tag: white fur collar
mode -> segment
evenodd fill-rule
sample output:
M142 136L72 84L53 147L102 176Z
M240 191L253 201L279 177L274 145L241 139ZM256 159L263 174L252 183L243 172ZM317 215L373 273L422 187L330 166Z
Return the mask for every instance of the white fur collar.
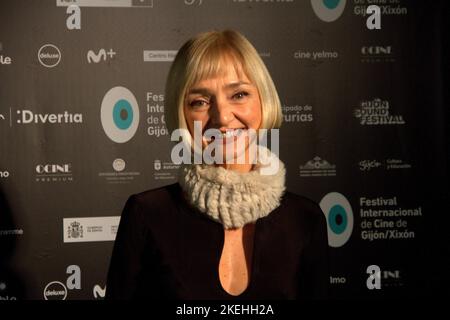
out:
M180 171L179 182L187 197L189 202L213 220L222 224L226 229L243 227L245 224L254 222L259 219L268 215L280 205L280 201L285 189L285 168L283 162L273 153L266 148L259 146L268 152L258 153L258 161L253 170L247 173L242 173L211 165L201 164L182 165ZM269 167L277 169L268 171L273 174L263 173Z

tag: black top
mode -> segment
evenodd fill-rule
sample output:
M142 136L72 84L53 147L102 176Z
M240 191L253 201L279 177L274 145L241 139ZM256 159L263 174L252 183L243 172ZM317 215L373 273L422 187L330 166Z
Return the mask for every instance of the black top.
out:
M315 202L289 192L285 193L281 201L281 205L267 216L256 221L254 233L254 246L249 285L243 293L237 296L230 295L221 287L218 270L224 239L223 226L191 206L184 198L180 187L178 183L131 196L126 203L121 218L108 273L106 299L142 299L146 298L179 299L294 299L325 298L328 291L329 276L327 230L325 218L320 208Z

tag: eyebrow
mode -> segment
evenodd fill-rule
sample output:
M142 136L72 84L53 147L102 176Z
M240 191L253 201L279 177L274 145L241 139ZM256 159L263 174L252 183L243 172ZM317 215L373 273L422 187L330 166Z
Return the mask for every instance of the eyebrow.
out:
M243 81L239 81L237 82L232 82L227 84L222 87L225 89L231 89L236 88L242 85L252 85L251 83ZM207 88L200 87L198 88L193 88L188 91L188 94L203 94L207 95L211 93L210 92Z

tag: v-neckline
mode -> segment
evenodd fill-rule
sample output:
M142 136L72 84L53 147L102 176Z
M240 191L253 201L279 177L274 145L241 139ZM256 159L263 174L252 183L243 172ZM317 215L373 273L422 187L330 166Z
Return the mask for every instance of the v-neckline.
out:
M246 296L252 290L254 285L254 281L257 271L257 262L258 256L257 252L258 248L258 230L259 220L256 220L253 232L253 244L251 264L249 269L250 273L248 284L244 291L238 295L233 295L228 292L223 288L220 278L219 267L223 249L225 242L225 234L224 230L223 225L217 223L219 229L220 229L218 242L219 246L214 263L214 271L213 275L216 286L222 295L228 298L241 298Z

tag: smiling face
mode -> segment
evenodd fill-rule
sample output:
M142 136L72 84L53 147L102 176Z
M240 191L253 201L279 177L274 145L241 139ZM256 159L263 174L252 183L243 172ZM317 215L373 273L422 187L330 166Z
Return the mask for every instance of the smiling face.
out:
M235 159L243 152L248 153L249 144L248 129L258 130L260 128L262 119L262 111L259 93L256 87L239 66L231 57L224 57L221 62L221 72L217 73L214 77L204 79L197 82L187 89L184 104L184 114L187 126L192 136L194 136L194 121L200 121L203 135L202 146L204 148L214 140L204 136L205 131L209 129L218 129L224 135L219 138L223 148L224 162L232 158ZM233 155L227 154L227 145L233 142ZM247 154L246 163L251 162ZM244 143L239 143L239 141L244 141Z

